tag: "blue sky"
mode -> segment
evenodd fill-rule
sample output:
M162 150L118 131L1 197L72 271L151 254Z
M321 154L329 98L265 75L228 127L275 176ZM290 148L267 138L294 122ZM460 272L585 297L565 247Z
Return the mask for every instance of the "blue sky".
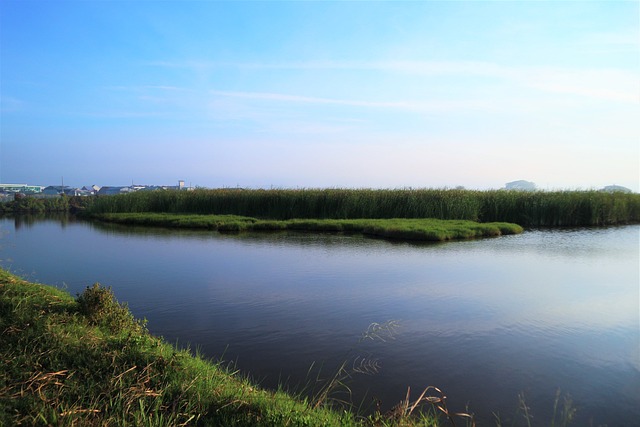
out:
M432 187L500 188L508 181L526 179L545 189L588 189L617 184L639 191L640 129L640 9L638 1L427 1L405 2L29 1L5 0L0 5L1 112L0 182L51 185L63 181L69 185L175 184L180 178L195 186L268 188L339 187L375 188Z

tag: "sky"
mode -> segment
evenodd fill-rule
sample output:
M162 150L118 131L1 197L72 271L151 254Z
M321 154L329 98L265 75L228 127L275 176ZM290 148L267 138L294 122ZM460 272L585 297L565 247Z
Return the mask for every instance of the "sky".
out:
M596 189L615 184L640 191L640 1L232 1L50 1L4 0L0 3L0 182L40 185L176 185L179 179L191 186L261 188L502 188L507 182L524 179L545 190Z

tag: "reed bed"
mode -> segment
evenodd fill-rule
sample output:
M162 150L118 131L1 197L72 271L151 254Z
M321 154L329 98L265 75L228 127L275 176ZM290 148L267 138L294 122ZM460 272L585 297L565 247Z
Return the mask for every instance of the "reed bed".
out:
M222 189L210 190L201 189L193 191L166 191L138 192L125 195L98 197L89 208L90 214L155 212L163 213L239 215L265 219L287 220L292 219L353 219L430 218L452 220L468 220L482 222L511 222L527 227L552 226L595 226L640 223L640 194L612 193L593 191L541 191L531 192L496 190L485 191L448 189L402 189L392 190L356 189L282 189L266 190Z
M94 201L93 198L76 196L66 197L68 196L40 198L30 196L26 196L9 202L0 203L0 214L25 213L42 213L65 212L76 212L84 209Z

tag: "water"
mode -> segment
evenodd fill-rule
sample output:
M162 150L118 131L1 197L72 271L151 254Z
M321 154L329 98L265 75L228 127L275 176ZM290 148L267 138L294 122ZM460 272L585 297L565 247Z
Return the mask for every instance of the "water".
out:
M441 244L396 243L355 236L278 233L227 235L205 232L131 228L75 221L62 217L56 220L0 219L0 265L31 280L63 287L74 295L96 281L112 287L119 300L127 303L136 316L148 318L150 330L172 342L197 348L207 356L231 361L267 388L281 384L294 389L312 385L321 365L320 377L331 376L341 362L356 358L374 361L379 369L375 375L355 375L348 383L353 395L334 395L371 409L377 400L385 411L405 397L409 386L415 398L426 386L435 385L446 393L451 410L476 412L481 425L492 425L497 412L505 423L525 419L516 414L519 394L523 395L535 418L534 425L550 425L556 390L570 396L577 411L576 425L640 426L639 226L591 229L526 231L523 235ZM399 326L391 339L358 341L372 322L397 321Z

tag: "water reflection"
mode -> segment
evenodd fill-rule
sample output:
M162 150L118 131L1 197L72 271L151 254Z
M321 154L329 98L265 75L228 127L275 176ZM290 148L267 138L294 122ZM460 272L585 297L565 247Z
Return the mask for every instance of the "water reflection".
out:
M454 408L462 410L467 403L489 424L494 410L510 416L517 407L517 394L524 391L539 420L547 419L557 387L571 394L579 407L580 424L632 425L639 417L640 397L638 256L639 226L580 230L536 230L495 239L439 244L410 244L336 234L266 233L223 235L212 232L133 228L73 220L31 221L27 227L5 219L0 222L4 234L0 259L12 258L12 270L34 272L36 280L65 287L74 294L95 281L112 286L119 299L127 302L137 316L149 319L150 329L171 341L188 342L215 358L223 354L270 387L287 378L290 385L303 384L311 363L323 363L329 373L353 349L377 357L383 367L378 375L353 379L354 401L377 396L387 408L404 397L408 385L415 391L433 384L445 389ZM389 319L400 320L401 327L394 341L358 344L359 337L371 322L383 322Z
M55 213L34 213L11 215L5 215L4 220L13 219L14 223L14 228L18 230L23 227L31 227L38 223L47 221L57 223L64 227L71 221L75 221L76 217L68 213L58 212L60 213L53 212ZM4 218L1 214L0 218Z

